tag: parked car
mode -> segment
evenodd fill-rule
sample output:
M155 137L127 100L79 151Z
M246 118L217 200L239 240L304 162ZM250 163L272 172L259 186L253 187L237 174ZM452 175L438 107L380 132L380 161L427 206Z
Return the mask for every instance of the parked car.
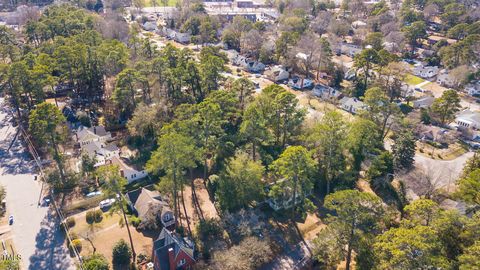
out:
M91 192L87 194L86 193L86 197L90 198L93 197L104 194L100 191L93 191L95 192Z
M113 198L109 199L107 199L100 202L99 205L100 209L107 208L113 205L113 204L116 200Z

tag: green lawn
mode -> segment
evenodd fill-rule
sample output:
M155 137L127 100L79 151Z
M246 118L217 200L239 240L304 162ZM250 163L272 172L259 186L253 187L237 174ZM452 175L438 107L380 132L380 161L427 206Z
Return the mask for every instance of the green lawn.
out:
M405 82L410 85L417 85L425 81L421 78L410 74L408 74L405 79Z
M167 0L168 4L166 6L172 7L175 7L178 1L179 0ZM144 0L145 6L146 7L153 7L153 5L152 0ZM164 3L165 1L160 0L156 0L156 6L158 7L162 7L166 5L164 5Z

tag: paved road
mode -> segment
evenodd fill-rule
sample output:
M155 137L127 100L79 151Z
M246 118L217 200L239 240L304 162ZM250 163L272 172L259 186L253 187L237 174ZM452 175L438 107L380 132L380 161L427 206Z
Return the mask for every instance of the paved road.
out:
M438 177L437 188L445 187L452 184L456 182L461 173L463 169L464 165L469 158L473 156L474 152L468 152L452 160L435 160L425 156L416 153L415 160L415 167L422 167L430 173L434 173L433 177Z
M41 184L34 180L35 166L22 146L20 140L16 140L9 152L7 150L15 135L16 129L9 123L10 118L6 113L6 107L4 104L4 99L0 97L0 184L6 187L7 195L7 204L8 212L14 215L14 224L12 225L13 241L16 249L22 258L21 264L23 269L34 270L63 270L76 269L64 244L64 237L58 226L57 219L54 215L53 210L47 207L38 206L38 201L41 190Z

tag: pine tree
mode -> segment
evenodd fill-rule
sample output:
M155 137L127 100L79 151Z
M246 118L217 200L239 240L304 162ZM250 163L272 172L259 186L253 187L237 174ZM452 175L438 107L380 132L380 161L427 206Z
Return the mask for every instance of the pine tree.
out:
M414 162L415 150L416 145L415 144L415 139L411 131L404 129L398 134L394 141L394 145L392 147L394 166L396 170L405 169L409 169L413 166Z

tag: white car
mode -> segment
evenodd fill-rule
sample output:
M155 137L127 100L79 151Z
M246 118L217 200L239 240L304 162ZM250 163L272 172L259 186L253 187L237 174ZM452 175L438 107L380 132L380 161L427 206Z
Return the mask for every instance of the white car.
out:
M113 198L109 199L107 199L100 202L99 205L100 208L106 208L112 206L113 204L116 200Z
M100 195L102 195L102 192L100 191L93 191L95 192L91 192L86 195L86 197L90 198L93 197Z

